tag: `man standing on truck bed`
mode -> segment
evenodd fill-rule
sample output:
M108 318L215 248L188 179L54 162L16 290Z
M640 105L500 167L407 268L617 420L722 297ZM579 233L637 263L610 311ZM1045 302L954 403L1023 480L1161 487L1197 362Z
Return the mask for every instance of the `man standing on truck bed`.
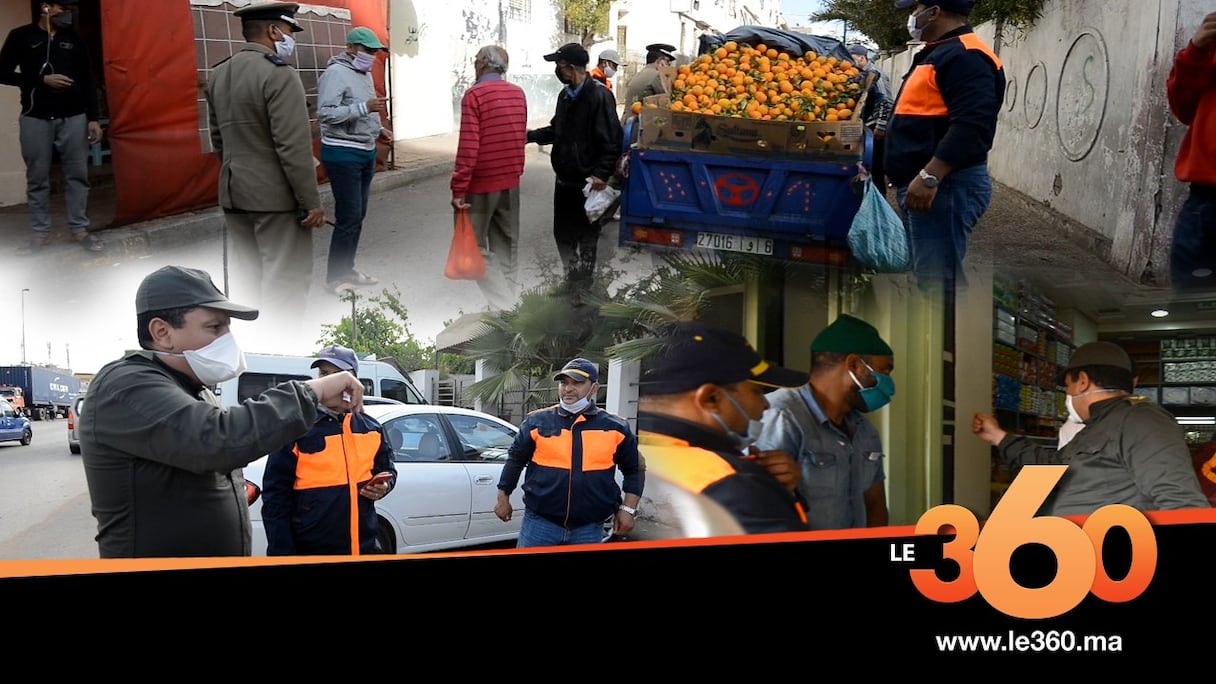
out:
M967 19L975 0L897 0L896 9L914 8L907 25L912 40L924 40L924 46L915 56L896 99L885 137L885 173L897 190L897 197L909 233L913 269L921 291L951 291L966 284L963 269L969 234L991 201L992 186L986 163L1004 96L1005 78L1000 59L975 33Z

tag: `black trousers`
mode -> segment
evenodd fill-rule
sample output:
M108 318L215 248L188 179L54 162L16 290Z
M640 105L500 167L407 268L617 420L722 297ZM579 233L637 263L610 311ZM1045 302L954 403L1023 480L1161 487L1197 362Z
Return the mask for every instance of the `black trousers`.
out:
M555 183L553 204L554 210L553 234L563 265L567 281L572 284L590 285L596 267L597 247L602 225L588 221L584 207L585 199L580 186Z

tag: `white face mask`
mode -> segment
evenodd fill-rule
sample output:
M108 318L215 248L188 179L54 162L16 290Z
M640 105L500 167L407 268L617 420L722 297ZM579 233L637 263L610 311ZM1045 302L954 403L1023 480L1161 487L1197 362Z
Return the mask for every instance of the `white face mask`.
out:
M353 59L352 59L354 68L358 71L366 73L371 69L375 61L375 56L371 54L362 52L354 53Z
M184 358L201 383L208 386L213 386L239 376L247 367L244 353L239 347L232 333L226 333L201 349L185 351L181 354L158 352L163 355Z
M1115 392L1120 390L1100 388L1095 389L1076 395L1066 395L1065 402L1070 421L1077 423L1085 423L1075 409L1073 402L1074 398L1079 398L1087 396L1091 394L1103 392Z
M290 60L294 53L295 43L293 36L282 33L276 26L276 31L279 31L282 40L275 42L275 49L279 57L285 60Z
M606 66L602 69L604 73L607 78L611 78L616 74L616 69L611 66Z
M925 27L923 26L917 27L917 20L920 15L925 13L923 11L921 14L910 14L907 23L907 30L913 41L920 41Z
M589 397L585 397L572 403L560 402L560 406L566 411L573 414L581 413L584 410L590 405L590 401Z

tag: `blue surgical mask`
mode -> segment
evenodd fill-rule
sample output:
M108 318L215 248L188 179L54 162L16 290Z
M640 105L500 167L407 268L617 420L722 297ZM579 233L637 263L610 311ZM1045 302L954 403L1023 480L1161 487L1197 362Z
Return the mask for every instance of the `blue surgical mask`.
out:
M895 393L895 385L893 379L888 375L876 372L869 364L862 360L863 365L869 370L877 382L873 387L864 387L853 373L849 371L850 376L858 387L865 406L863 412L871 412L880 409L888 404Z
M761 434L763 425L761 421L752 419L748 413L735 401L728 391L723 390L727 398L739 413L748 420L748 426L746 434L740 434L731 429L718 413L710 414L728 436L739 445L742 452L746 453L750 446L758 440Z
M294 53L295 46L295 42L293 37L280 31L278 32L283 40L275 42L275 47L277 55L282 59L286 61L291 59Z

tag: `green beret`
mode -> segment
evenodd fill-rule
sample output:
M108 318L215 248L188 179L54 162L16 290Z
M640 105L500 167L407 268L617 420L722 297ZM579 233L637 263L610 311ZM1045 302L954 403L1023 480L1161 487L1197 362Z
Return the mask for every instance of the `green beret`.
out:
M894 356L893 350L880 336L876 328L863 320L843 313L830 325L818 334L811 343L811 352L824 352L881 356Z

